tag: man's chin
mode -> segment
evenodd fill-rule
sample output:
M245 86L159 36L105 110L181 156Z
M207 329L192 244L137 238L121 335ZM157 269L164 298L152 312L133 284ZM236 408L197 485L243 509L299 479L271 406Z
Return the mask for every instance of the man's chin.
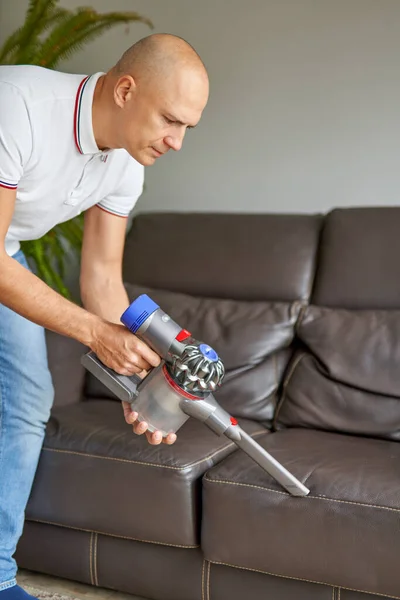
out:
M141 164L146 167L148 166L152 166L155 162L157 157L153 156L148 153L145 152L139 153L137 157L133 157Z
M145 156L144 158L143 156L143 160L142 164L145 166L150 166L154 164L156 160L156 157L149 156Z
M143 166L149 166L153 165L156 160L157 157L153 156L149 153L145 151L137 152L138 151L134 152L128 150L128 152L132 158L134 158L137 162Z

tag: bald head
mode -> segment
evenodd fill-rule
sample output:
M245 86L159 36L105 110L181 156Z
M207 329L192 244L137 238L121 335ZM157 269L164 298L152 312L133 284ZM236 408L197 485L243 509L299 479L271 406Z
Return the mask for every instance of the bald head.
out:
M207 75L206 69L199 55L190 44L180 37L170 34L154 34L141 39L128 49L122 56L113 69L114 74L118 76L125 75L130 75L135 78L138 82L147 79L165 77L167 78L178 70L189 70L196 73L206 79Z
M156 159L171 149L180 150L186 132L198 124L208 100L209 82L205 66L197 53L189 43L177 36L166 34L154 34L140 40L128 49L112 69L99 79L94 98L94 119L100 132L97 137L104 147L123 148L143 165L153 164Z

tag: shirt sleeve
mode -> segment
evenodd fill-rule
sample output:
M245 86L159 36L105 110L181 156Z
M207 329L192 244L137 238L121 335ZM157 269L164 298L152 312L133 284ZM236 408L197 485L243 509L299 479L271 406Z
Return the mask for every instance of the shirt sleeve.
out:
M129 217L130 213L143 192L144 180L144 167L131 157L128 154L127 163L124 165L123 172L120 182L113 193L108 195L97 204L103 210L121 217Z
M24 98L18 89L12 85L4 82L0 82L0 186L9 189L16 189L24 171L24 167L30 156L32 151L32 131L28 111Z

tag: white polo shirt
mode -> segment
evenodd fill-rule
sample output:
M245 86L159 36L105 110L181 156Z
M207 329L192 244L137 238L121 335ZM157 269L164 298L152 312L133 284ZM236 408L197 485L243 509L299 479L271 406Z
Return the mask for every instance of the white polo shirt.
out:
M102 72L88 76L62 73L36 66L0 66L0 186L17 190L15 211L6 236L6 252L12 256L19 248L19 241L39 238L56 225L72 218L94 205L121 217L127 217L143 190L144 168L123 149L100 151L95 141L92 124L92 104L95 85Z

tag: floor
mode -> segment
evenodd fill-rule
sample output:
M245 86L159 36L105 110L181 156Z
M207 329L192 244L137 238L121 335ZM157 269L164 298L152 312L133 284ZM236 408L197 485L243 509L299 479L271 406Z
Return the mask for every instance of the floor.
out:
M20 569L17 579L18 584L22 587L28 586L49 592L54 592L83 600L144 600L143 598L98 587L88 585L43 574Z

